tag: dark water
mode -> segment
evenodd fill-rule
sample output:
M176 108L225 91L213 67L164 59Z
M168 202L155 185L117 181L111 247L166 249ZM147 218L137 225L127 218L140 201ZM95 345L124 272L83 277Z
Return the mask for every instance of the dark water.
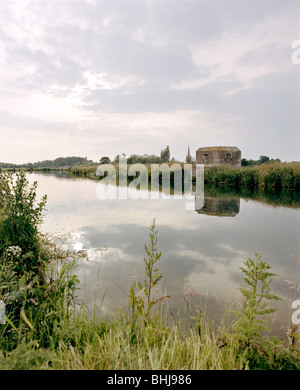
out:
M127 307L129 288L134 278L141 281L144 279L144 245L148 240L148 227L154 217L159 231L159 242L162 252L159 268L163 276L156 294L166 293L172 297L168 301L168 310L174 315L188 313L187 300L191 308L205 309L209 318L217 323L223 318L225 307L238 300L238 288L242 282L242 274L239 268L244 260L258 252L262 254L262 259L268 262L281 277L274 278L272 286L274 290L283 300L273 305L279 309L272 317L273 333L283 334L281 327L289 324L292 311L291 302L295 299L294 292L287 281L295 281L300 285L300 271L296 267L296 262L300 263L299 224L300 209L299 194L288 192L276 193L270 190L267 194L246 192L239 194L219 189L206 188L204 206L199 210L186 210L184 199L151 199L100 200L96 193L98 182L86 179L71 178L66 174L34 174L29 175L30 182L37 180L39 195L48 194L47 211L42 229L54 235L64 237L66 245L73 249L84 249L88 257L78 264L77 273L81 282L80 297L86 298L92 308L95 304L100 314L110 313L120 306Z

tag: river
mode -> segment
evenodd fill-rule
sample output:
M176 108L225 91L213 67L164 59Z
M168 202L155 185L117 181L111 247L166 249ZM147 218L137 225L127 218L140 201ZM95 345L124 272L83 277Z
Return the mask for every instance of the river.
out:
M173 197L169 199L117 199L101 200L97 195L98 181L71 177L65 173L54 173L44 174L32 173L27 175L30 183L38 181L38 197L48 194L47 209L42 227L43 231L61 240L68 248L85 251L87 257L80 260L76 272L80 280L79 297L87 301L91 312L95 307L98 314L103 315L114 312L121 306L126 309L128 302L128 292L133 279L144 281L144 245L149 243L149 225L155 217L162 254L158 267L163 276L154 295L167 294L171 296L164 305L171 318L176 318L191 314L189 309L205 311L209 319L216 324L222 319L226 308L233 308L239 298L238 289L242 284L242 273L240 268L248 257L254 257L254 252L260 252L263 260L268 262L279 276L273 279L273 291L283 299L273 305L279 310L271 318L271 326L274 333L280 335L284 334L284 327L290 324L292 310L290 305L295 298L295 293L288 281L295 281L299 286L300 272L298 268L300 260L299 230L300 203L290 207L280 204L269 204L249 198L248 199L235 195L223 197L205 193L204 206L199 210L186 210L186 200Z

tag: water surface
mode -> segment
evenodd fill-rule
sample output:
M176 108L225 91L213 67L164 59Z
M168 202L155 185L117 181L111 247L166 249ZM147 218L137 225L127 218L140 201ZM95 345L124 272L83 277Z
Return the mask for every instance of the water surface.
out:
M242 274L240 270L243 260L254 256L255 251L261 253L263 260L267 261L281 277L274 278L273 289L284 301L274 304L279 310L272 318L272 328L275 333L282 334L281 327L289 324L291 315L291 303L294 299L294 292L286 280L295 280L299 283L300 271L296 269L295 259L300 261L299 226L299 204L293 200L293 207L282 206L274 197L270 204L215 190L205 192L204 206L199 210L186 210L184 199L146 199L99 200L96 193L98 182L91 180L71 177L66 174L41 174L33 173L28 176L30 181L38 180L38 195L48 194L47 211L42 228L46 232L66 239L65 244L74 249L83 249L88 257L81 260L76 271L81 281L81 290L79 296L87 300L91 306L95 303L100 314L113 312L119 306L127 307L129 288L134 278L141 281L144 279L144 244L148 241L149 225L154 217L159 231L159 242L162 252L159 268L163 276L156 294L166 293L172 297L168 301L168 309L174 316L188 311L186 301L194 308L203 309L205 305L208 317L217 323L223 316L226 302L235 302L238 298L238 288L242 282Z

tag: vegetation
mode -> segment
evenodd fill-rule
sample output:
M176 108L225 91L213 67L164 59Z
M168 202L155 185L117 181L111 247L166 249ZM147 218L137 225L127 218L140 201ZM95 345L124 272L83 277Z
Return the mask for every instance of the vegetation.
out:
M67 169L76 165L87 164L94 164L92 160L87 160L87 158L71 156L72 157L59 157L54 160L46 160L40 161L33 163L22 164L0 163L0 168L9 169L9 168L14 169L28 169L28 170L32 169L36 170L37 169Z
M99 176L96 175L97 170L97 166L83 165L81 166L77 166L70 169L69 171L71 175L90 178L90 179L94 179L99 180ZM153 163L144 163L147 169L148 173L148 181L151 182L151 164L154 164L154 161ZM114 166L116 174L116 178L118 178L120 173L119 166L119 164L118 164L113 163ZM127 163L128 163L127 168L127 172L130 167L131 163L128 162L130 161L128 158ZM174 173L172 171L170 175L171 183L173 178ZM171 167L173 163L174 162L167 162L169 163L164 163ZM132 180L133 176L128 176L128 181ZM156 163L155 164L162 164L161 160L160 162ZM160 173L160 181L162 177ZM183 168L183 164L178 164L181 165Z
M111 162L110 158L106 156L102 156L104 157L100 157L102 158L100 159L99 164L110 164Z
M85 177L93 179L100 179L96 176L97 166L85 165L80 165L82 166L78 166L72 167L69 171L72 175L76 176Z
M54 160L45 160L32 163L18 164L0 162L0 173L2 168L7 171L13 171L21 169L46 171L53 170L69 169L73 167L89 166L97 166L98 163L87 159L87 157L79 157L72 156L68 157L59 157ZM165 160L160 156L144 154L145 155L131 154L127 159L128 164L142 163L143 164L160 164L164 162L170 160L170 151L168 146L164 151L164 158L168 158ZM110 164L108 163L118 164L120 155L117 155L112 162L108 156L104 156L100 158L99 164ZM175 162L175 159L172 159L172 162ZM125 154L121 154L125 157Z
M281 188L300 189L300 165L299 161L294 163L280 163L264 164L256 166L236 168L228 166L213 167L205 169L205 182L215 185L223 185L229 188L239 188L243 187L256 188Z
M146 278L143 285L139 281L138 286L140 289L139 295L136 294L136 281L134 281L131 287L129 294L129 302L132 309L132 313L133 325L139 316L142 316L145 324L148 324L150 318L149 314L152 307L157 303L165 299L166 298L170 298L170 296L163 296L156 299L153 299L151 295L152 294L152 290L158 283L161 279L162 275L157 268L155 270L154 266L158 261L162 254L157 246L158 236L158 232L155 228L155 218L150 226L150 231L149 235L150 239L150 244L148 247L145 243L145 251L147 256L144 260L145 264L145 274Z
M238 319L235 325L236 336L249 348L254 344L263 347L266 342L262 336L262 331L269 331L265 324L267 322L263 317L267 314L271 314L276 309L268 307L267 300L280 300L280 298L274 294L271 294L271 289L270 285L272 281L272 277L277 275L269 271L271 267L265 262L261 261L261 255L256 253L255 254L255 259L250 258L244 262L245 268L241 267L242 272L246 275L244 279L248 288L239 288L244 298L243 306L235 313L238 315Z
M227 199L234 198L238 197L244 199L262 203L269 205L273 207L279 207L300 208L300 195L299 191L292 191L288 189L278 188L280 189L272 188L253 188L249 187L233 188L229 188L225 186L217 186L206 184L205 189L205 196L208 196Z
M244 158L241 161L241 165L244 166L250 166L259 165L267 163L275 163L273 162L280 163L281 161L281 160L277 158L278 159L271 159L267 156L262 155L262 156L259 157L259 160L251 160L253 159L248 160Z
M161 150L161 158L163 162L167 162L170 161L170 150L168 145L165 149Z
M215 186L223 186L229 189L240 190L244 188L253 189L268 189L272 188L279 189L283 188L292 189L300 189L300 162L295 163L277 163L267 164L251 167L244 167L238 168L227 166L205 168L205 184L209 184ZM97 179L96 172L98 166L83 165L70 168L70 174ZM148 170L149 180L151 182L151 164L145 164ZM115 164L116 173L118 177L118 164ZM182 178L183 176L183 163L180 163L182 170ZM169 161L168 165L170 166L174 163ZM172 183L173 174L171 171L171 181ZM128 170L130 166L128 162Z
M36 205L36 182L29 188L25 173L25 171L17 172L15 179L9 174L2 175L0 179L1 186L0 199L1 209L0 232L0 299L4 301L6 306L6 312L7 324L0 327L0 348L7 352L13 350L22 342L38 342L41 348L48 347L56 338L55 331L62 319L62 315L67 316L72 301L75 284L77 278L69 273L72 262L61 264L61 270L55 267L58 259L70 259L69 254L64 254L43 236L39 232L38 227L42 220L42 214L45 208L46 196Z
M36 201L36 183L29 188L24 171L16 173L15 181L9 174L2 175L0 196L1 214L0 227L1 231L0 254L0 299L6 303L6 323L0 326L0 369L88 369L92 370L127 369L193 369L225 370L230 369L300 369L300 347L296 328L292 330L293 343L270 339L265 333L265 327L268 316L273 310L270 303L278 298L271 293L271 279L274 275L268 264L262 261L259 255L244 262L245 286L240 289L244 299L244 305L236 310L234 322L227 326L223 324L216 330L202 311L195 314L193 326L187 331L179 326L176 320L170 323L166 306L162 304L166 296L153 299L152 290L162 278L157 266L162 256L158 246L158 233L153 220L149 232L150 244L145 246L145 279L143 283L133 284L129 292L130 313L121 311L112 319L89 317L84 305L76 300L77 278L75 274L75 263L81 253L62 250L40 233L38 227L41 222L46 200ZM136 293L137 285L140 291Z

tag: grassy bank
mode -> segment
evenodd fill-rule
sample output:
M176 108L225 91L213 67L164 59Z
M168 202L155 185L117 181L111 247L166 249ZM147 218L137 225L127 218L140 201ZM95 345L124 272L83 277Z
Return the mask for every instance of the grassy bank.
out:
M154 220L150 226L144 257L145 271L144 279L133 283L128 293L129 308L125 313L121 308L114 318L94 318L88 315L85 305L76 299L78 280L76 276L76 263L83 253L64 250L53 243L38 231L46 205L46 198L36 201L36 183L30 188L23 172L19 172L15 181L9 174L0 178L0 210L0 299L6 303L6 323L0 326L0 369L88 369L92 370L139 369L194 369L224 370L239 369L300 369L300 349L296 325L292 327L286 340L274 340L268 332L268 317L274 310L271 304L279 298L271 292L271 281L275 276L268 264L262 261L259 255L241 262L241 270L244 276L244 284L241 289L243 304L235 308L231 315L231 323L222 323L220 327L214 328L204 312L195 312L192 325L188 330L181 327L176 319L170 317L166 303L172 297L164 296L153 298L153 288L160 283L159 262L162 254L158 245L158 233Z
M243 167L237 168L226 166L205 168L205 183L207 183L218 186L224 186L237 189L242 188L273 188L300 189L300 162L290 163L276 163L264 164L251 167ZM70 173L76 176L87 177L93 179L100 179L96 174L97 166L78 166L70 169ZM151 179L151 164L146 164L149 180ZM116 163L115 168L117 177L119 174L119 168ZM167 164L170 166L173 164L169 163ZM183 163L179 164L183 167ZM130 166L128 165L128 170Z
M76 166L69 169L70 174L75 175L73 176L86 177L92 179L100 180L102 178L98 175L97 174L97 170L98 166L85 165L81 166ZM114 164L110 164L114 167L115 171L115 175L118 180L119 174L121 177L123 172L122 170L120 174L119 164L113 163ZM153 164L147 163L142 165L147 169L149 183L151 180L151 165ZM183 168L184 163L173 163L181 167L180 169ZM128 172L130 168L130 167L135 164L128 164L127 167L127 172ZM164 163L170 167L174 164L172 163ZM127 179L133 180L131 179L135 176L130 175ZM171 179L173 176L173 172L171 172ZM104 163L101 167L105 167ZM160 174L160 178L161 180L161 176Z
M97 166L89 165L81 165L83 166L78 166L70 168L69 171L72 175L80 177L86 177L91 179L95 179L99 180L99 177L96 176Z
M224 167L213 167L205 170L205 182L215 185L222 185L231 188L241 188L245 187L250 188L275 188L300 189L300 162L294 163L276 163L264 164L252 167L247 167L235 168L223 166Z

